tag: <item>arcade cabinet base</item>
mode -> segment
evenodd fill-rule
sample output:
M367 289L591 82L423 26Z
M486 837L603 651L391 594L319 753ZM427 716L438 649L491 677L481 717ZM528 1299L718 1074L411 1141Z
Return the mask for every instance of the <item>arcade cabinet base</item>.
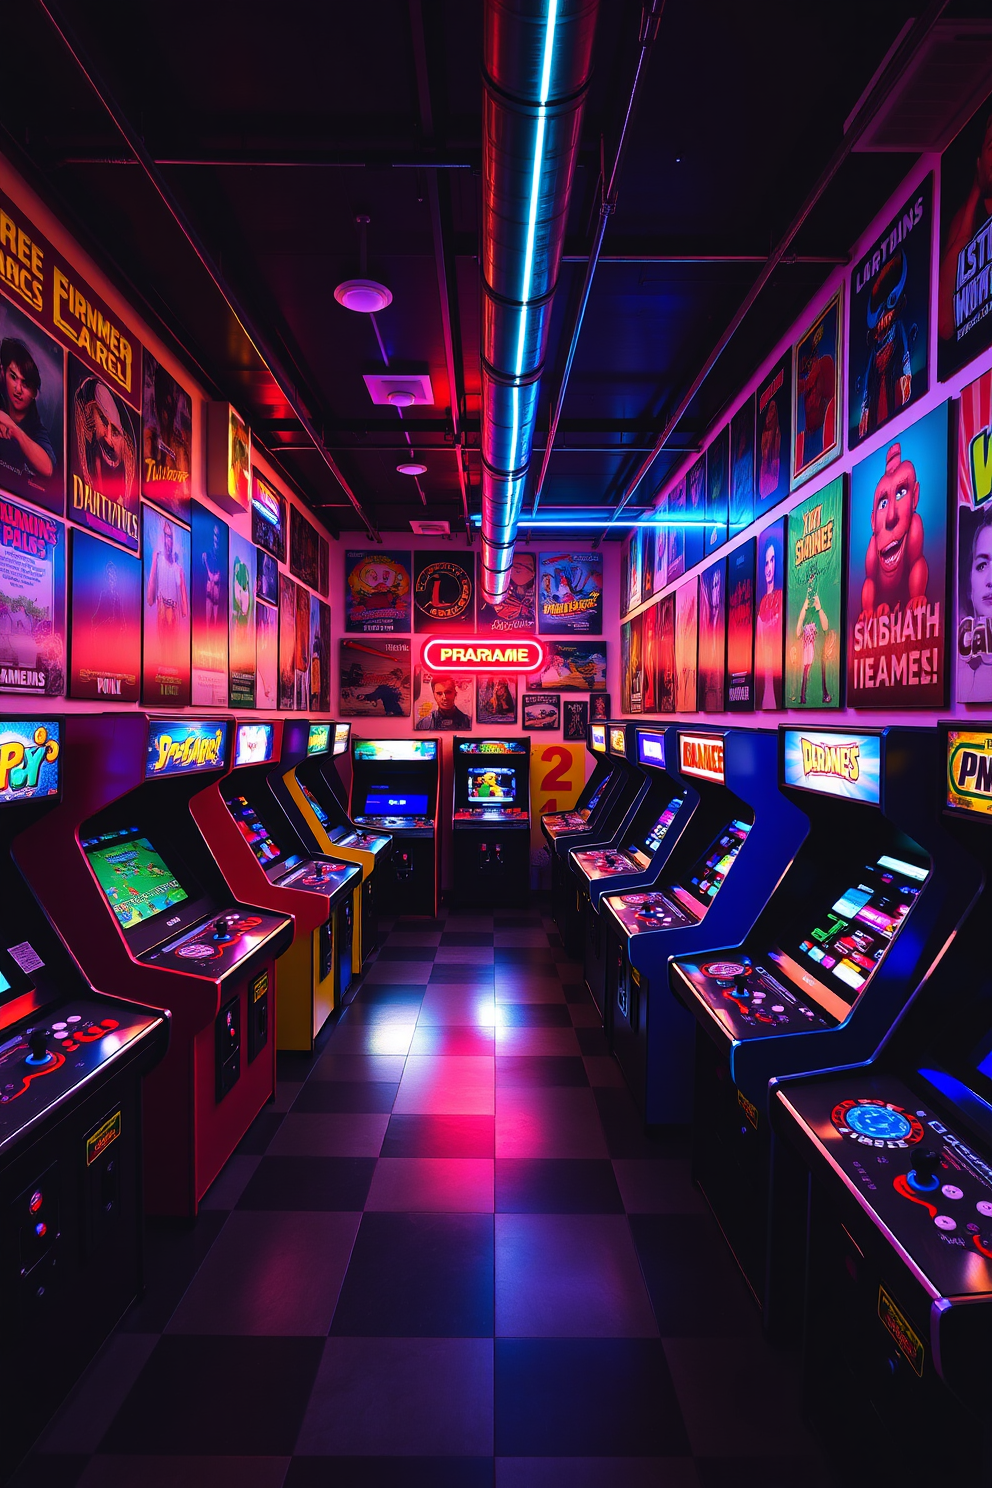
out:
M280 1050L310 1052L317 1034L335 1008L335 964L332 923L316 928L311 934L298 936L276 963L276 1047Z

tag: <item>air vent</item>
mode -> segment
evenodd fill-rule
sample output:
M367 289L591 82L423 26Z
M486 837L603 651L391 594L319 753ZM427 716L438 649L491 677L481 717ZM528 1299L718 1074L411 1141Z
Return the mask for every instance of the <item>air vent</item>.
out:
M410 527L414 534L422 536L450 536L450 525L448 521L440 520L411 520Z
M426 373L386 372L364 374L364 379L373 403L377 405L404 407L416 405L431 406L434 400L430 376Z
M963 126L988 91L992 65L992 20L944 20L937 22L901 80L854 148L854 153L911 153L943 150ZM848 128L862 100L844 125Z

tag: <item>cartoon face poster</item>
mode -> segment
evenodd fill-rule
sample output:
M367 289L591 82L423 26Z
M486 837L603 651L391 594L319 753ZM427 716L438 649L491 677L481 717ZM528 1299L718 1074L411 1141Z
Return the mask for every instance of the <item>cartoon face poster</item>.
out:
M729 490L730 428L725 425L706 451L705 540L705 555L713 552L727 541Z
M898 213L856 263L851 277L849 350L848 445L851 450L927 391L931 260L933 177L931 172L903 205Z
M340 644L339 711L342 717L364 717L409 718L411 702L411 652L409 639L371 638L341 638Z
M853 707L942 707L947 700L946 655L949 631L946 601L947 559L949 405L945 402L853 467L851 490L850 551L848 570L848 704Z
M675 595L675 627L676 713L694 713L697 708L697 639L698 617L698 584L695 576L677 589Z
M749 711L755 707L754 689L755 541L751 538L733 550L728 557L727 651L727 707L729 711Z
M139 700L141 667L141 613L142 567L139 559L81 530L72 529L70 552L70 696L81 699L135 702Z
M256 550L253 544L231 530L229 541L229 706L254 708L255 704L256 636L255 613Z
M140 545L139 482L139 420L137 414L100 378L70 354L68 392L68 466L70 481L70 514L73 520L137 553Z
M542 552L540 556L538 596L539 614L539 632L543 635L570 634L599 634L602 630L603 606L603 562L601 553ZM640 551L642 599L645 558L642 544Z
M345 554L346 591L345 596L345 628L348 633L383 634L408 633L411 627L411 553L403 551L362 551L348 550Z
M193 706L228 706L228 596L229 588L228 525L206 507L194 501L191 505L192 566L191 571L191 702Z
M481 589L477 592L476 629L481 634L534 633L536 628L536 583L537 555L517 546L514 551L508 590L503 600L495 607L484 600Z
M842 406L841 401L842 377L842 291L838 291L794 349L792 400L793 443L792 448L791 486L794 491L811 476L824 468L841 453Z
M414 553L413 607L415 632L455 632L464 634L472 629L474 621L475 593L475 557L473 553L461 554L455 551L423 551Z
M726 617L726 559L721 559L706 569L699 578L698 651L698 701L703 712L721 712L724 708L725 683Z
M990 258L989 224L992 217L992 98L989 94L941 157L940 253L937 310L938 378L944 381L992 344L992 279L989 272Z
M141 487L143 496L183 523L189 524L192 481L192 401L190 396L146 348L143 354Z
M757 601L755 619L755 708L766 711L781 709L783 705L784 633L784 565L785 519L780 517L761 532L757 546Z
M956 702L961 703L992 703L992 370L962 390L958 426L957 499L958 587L956 625Z
M754 518L754 507L755 401L752 395L732 418L730 429L730 491L729 532L731 537L740 533Z
M188 528L142 502L143 556L142 638L142 701L153 706L187 706L190 698L190 584L191 536Z
M761 516L789 495L789 466L791 446L791 352L787 352L767 375L756 391L755 434L755 514Z
M843 477L839 477L798 505L788 516L786 570L786 656L785 705L789 708L823 709L840 707L842 611L842 577L844 490Z
M64 355L60 346L37 327L19 309L0 296L0 487L20 498L28 500L57 515L64 516L65 500L64 424L65 420Z

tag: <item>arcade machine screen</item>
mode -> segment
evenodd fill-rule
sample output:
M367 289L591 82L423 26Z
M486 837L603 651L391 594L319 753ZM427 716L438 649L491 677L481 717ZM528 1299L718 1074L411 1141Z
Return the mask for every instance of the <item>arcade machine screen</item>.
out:
M750 830L751 823L734 819L716 838L681 883L670 885L670 891L684 908L689 909L695 919L701 919L719 892Z
M356 740L354 744L354 758L359 761L368 762L389 761L409 763L416 763L435 760L437 756L437 740Z
M640 842L632 844L628 849L631 853L652 858L660 846L684 802L684 796L680 795L671 799L650 830Z
M329 723L311 723L308 730L307 755L310 756L325 753L329 750L331 741L331 727Z
M598 804L611 778L611 774L606 774L602 779L600 783L589 799L584 810L587 817L590 816Z
M334 738L332 755L336 757L346 752L350 741L351 725L346 723L336 723L334 729Z
M384 785L369 787L363 811L364 815L379 816L426 816L428 812L428 794L398 791L391 791Z
M516 798L516 771L511 767L469 765L467 769L467 793L469 802L486 802L499 801L513 803Z
M235 766L265 763L272 760L274 749L274 727L271 723L251 724L238 724L236 740Z
M321 825L327 828L331 825L328 814L309 788L297 776L296 783L302 794L307 801Z
M103 834L98 838L83 841L82 845L101 890L122 927L128 929L144 921L150 920L188 899L189 895L148 839L137 827L130 827Z
M265 869L280 861L283 855L282 851L274 841L255 810L246 797L238 795L228 799L228 807L239 829L260 865Z
M609 731L610 739L610 749L612 753L626 756L626 737L624 727L611 727Z

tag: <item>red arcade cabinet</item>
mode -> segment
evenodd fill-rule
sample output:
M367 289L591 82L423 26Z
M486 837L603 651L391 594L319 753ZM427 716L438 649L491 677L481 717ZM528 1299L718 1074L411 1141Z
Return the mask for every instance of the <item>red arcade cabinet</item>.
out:
M275 1042L268 1028L277 957L292 941L293 925L289 915L267 913L233 898L190 812L190 798L226 768L231 731L229 719L152 718L142 713L73 714L65 719L63 800L20 835L17 863L90 983L172 1012L172 1046L145 1086L145 1158L146 1208L157 1215L190 1216L275 1086Z

